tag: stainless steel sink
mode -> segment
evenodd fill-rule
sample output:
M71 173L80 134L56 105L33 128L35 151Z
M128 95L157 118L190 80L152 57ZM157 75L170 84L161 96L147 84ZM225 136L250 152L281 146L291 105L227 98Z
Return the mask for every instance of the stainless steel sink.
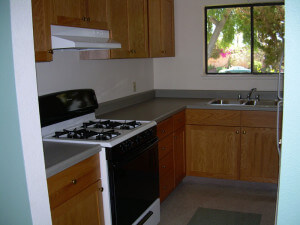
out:
M210 101L209 100L208 104L213 105L231 106L267 106L265 107L272 106L276 106L277 104L277 100L260 100L252 99L254 100L240 99L214 99Z
M250 100L246 102L245 105L252 106L277 106L278 101L276 100Z
M208 104L215 105L242 105L246 103L247 101L248 100L240 99L215 99L211 100Z

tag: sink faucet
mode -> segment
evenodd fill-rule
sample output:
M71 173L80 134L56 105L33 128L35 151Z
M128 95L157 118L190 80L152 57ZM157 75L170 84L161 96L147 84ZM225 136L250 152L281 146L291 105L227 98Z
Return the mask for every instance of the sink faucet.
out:
M256 88L252 88L248 94L247 97L248 100L250 100L253 93L254 92L258 90Z

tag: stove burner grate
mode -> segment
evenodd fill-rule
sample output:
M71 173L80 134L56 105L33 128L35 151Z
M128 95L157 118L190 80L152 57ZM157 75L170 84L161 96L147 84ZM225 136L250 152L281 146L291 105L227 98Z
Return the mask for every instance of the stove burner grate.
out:
M112 129L129 130L133 129L142 125L140 122L135 121L125 122L127 121L121 122L117 121L105 120L104 121L100 120L98 121L91 121L84 123L83 123L82 127L85 128L95 128Z
M77 139L81 139L100 140L109 140L119 135L120 135L120 133L113 130L104 131L98 132L90 130L84 129L86 128L78 129L74 128L76 129L70 130L65 129L62 131L55 132L55 135L52 137L59 138Z

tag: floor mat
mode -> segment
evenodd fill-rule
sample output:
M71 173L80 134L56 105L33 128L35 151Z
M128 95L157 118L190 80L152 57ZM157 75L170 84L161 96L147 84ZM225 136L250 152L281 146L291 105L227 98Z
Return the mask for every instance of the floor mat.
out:
M261 214L250 213L246 213L231 211L213 209L205 208L201 208L199 207L188 224L189 225L260 225L261 218Z

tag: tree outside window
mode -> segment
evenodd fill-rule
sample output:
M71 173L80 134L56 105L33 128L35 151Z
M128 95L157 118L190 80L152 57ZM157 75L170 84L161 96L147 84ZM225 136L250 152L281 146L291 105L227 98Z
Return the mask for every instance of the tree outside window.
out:
M261 5L247 5L231 6L209 7L205 7L206 23L206 73L211 74L273 74L279 72L280 62L283 56L284 36L284 5L280 4L269 4ZM284 71L284 64L283 62L280 73Z

